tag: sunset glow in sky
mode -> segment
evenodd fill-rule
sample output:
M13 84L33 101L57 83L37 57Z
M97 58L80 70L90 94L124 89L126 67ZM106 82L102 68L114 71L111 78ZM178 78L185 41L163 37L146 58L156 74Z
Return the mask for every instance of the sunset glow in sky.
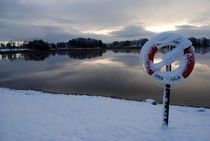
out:
M78 37L88 37L100 39L106 42L117 40L148 38L158 33L166 31L174 31L186 36L205 37L210 38L210 7L209 9L210 1L208 0L128 0L61 0L0 0L0 40L25 40L42 39L53 42L60 41L64 41Z
M176 31L176 27L173 25L161 25L157 26L151 26L144 28L147 30L152 32L159 33L167 31Z

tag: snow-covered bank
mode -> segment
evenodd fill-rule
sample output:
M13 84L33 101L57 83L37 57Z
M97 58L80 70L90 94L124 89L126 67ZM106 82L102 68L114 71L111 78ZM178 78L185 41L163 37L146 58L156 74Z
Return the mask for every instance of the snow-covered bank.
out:
M15 90L0 88L0 140L3 141L66 141L207 141L210 137L210 109L205 109L176 106L170 106L170 124L168 129L161 129L162 105L152 105L148 103L114 99L101 97L89 96L81 96L46 94L37 91Z

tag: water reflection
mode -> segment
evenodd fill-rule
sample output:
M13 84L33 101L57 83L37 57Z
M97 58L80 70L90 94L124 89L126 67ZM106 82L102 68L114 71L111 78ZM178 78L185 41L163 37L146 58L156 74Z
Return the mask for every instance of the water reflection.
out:
M210 52L210 47L200 46L202 47L195 47L195 53L203 54L203 55L209 52Z
M155 84L152 79L143 72L139 62L139 50L84 50L72 52L73 51L49 52L42 52L37 54L33 52L27 53L29 52L9 54L1 54L0 67L1 65L0 74L0 87L7 87L21 89L32 89L58 93L64 93L68 94L71 93L78 94L99 95L138 100L143 100L147 98L153 98L160 102L162 98L163 89ZM204 48L204 51L200 48L196 50L196 64L193 72L188 79L179 85L177 89L172 89L171 100L172 104L200 106L210 107L209 99L210 101L210 87L208 86L210 83L210 54L209 49Z
M0 58L2 60L7 60L13 61L19 59L23 59L27 61L33 60L36 61L43 61L47 58L51 56L60 55L65 55L71 57L69 58L80 59L88 59L100 56L103 56L101 55L107 51L103 49L92 49L88 50L80 49L82 50L74 49L76 50L66 51L26 51L18 53L9 52L1 53Z

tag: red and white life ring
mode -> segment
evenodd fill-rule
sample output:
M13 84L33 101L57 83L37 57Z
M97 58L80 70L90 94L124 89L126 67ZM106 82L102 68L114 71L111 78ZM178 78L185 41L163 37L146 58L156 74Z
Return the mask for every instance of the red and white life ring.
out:
M141 51L141 58L143 61L143 66L145 71L155 80L160 83L167 84L174 84L182 81L188 77L192 71L194 67L195 61L194 52L194 48L189 40L179 34L173 33L163 33L154 37L146 43L143 47ZM160 48L164 47L167 46L171 46L175 47L174 49L168 52L164 55L163 60L159 63L154 64L154 59L155 55ZM180 56L184 56L184 60L183 61L179 66L178 68L172 71L165 72L161 72L160 68L166 65L170 65L177 60Z

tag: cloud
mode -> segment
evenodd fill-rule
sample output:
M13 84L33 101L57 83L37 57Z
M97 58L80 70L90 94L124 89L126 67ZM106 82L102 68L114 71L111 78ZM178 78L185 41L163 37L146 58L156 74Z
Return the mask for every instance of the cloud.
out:
M136 38L151 37L153 34L154 36L154 33L144 30L145 29L140 26L128 26L122 29L122 30L111 32L111 36L112 35L115 37L125 38L129 39L132 38Z
M46 40L52 42L61 41L65 41L77 36L76 34L74 35L73 33L71 34L64 31L61 28L52 26L36 25L32 25L16 24L8 22L2 21L0 21L0 33L1 31L0 38L2 40L26 40L41 39Z
M205 37L210 38L210 25L197 27L198 26L185 25L181 25L183 26L176 26L177 30L177 32L178 32L188 37L199 37L197 38Z

